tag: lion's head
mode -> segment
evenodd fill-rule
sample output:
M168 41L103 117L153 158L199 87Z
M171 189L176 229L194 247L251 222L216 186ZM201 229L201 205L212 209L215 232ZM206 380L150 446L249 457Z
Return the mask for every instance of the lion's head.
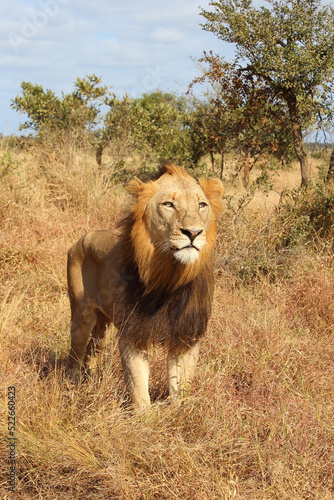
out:
M139 274L148 290L161 286L166 286L170 289L174 289L192 280L209 260L215 243L216 233L215 216L221 211L221 198L223 191L223 186L219 179L205 180L201 178L198 182L184 170L172 164L165 164L160 171L158 176L155 180L144 183L137 179L130 183L129 189L136 199L132 210L131 225L129 230L135 261L138 266Z

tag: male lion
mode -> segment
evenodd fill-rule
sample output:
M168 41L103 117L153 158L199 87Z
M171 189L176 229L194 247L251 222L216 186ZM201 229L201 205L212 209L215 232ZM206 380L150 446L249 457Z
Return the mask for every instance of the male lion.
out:
M144 183L136 179L128 186L136 201L127 217L121 222L121 232L107 231L91 231L70 248L68 255L68 282L72 316L71 337L71 350L69 356L69 368L71 375L77 378L82 367L93 369L96 352L100 351L104 343L107 325L111 322L119 329L119 347L126 385L135 408L140 409L150 405L149 388L149 360L147 349L151 344L164 345L168 351L167 361L168 388L171 396L180 392L192 380L199 352L199 341L205 332L210 314L214 286L212 256L216 236L215 215L220 212L223 187L219 179L197 181L182 169L168 162L160 170L155 180Z

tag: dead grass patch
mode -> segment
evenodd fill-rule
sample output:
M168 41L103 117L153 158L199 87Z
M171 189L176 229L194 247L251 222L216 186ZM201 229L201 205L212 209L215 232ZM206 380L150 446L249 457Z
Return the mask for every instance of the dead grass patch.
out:
M152 362L154 406L143 416L134 416L124 405L124 386L114 332L110 331L108 347L102 361L102 380L89 380L77 391L64 376L64 363L69 347L69 314L65 270L67 249L75 239L90 228L112 227L127 196L120 190L101 184L93 167L82 167L81 159L71 170L54 161L42 171L33 158L20 156L3 178L0 190L0 375L2 400L5 406L7 386L16 386L17 429L16 498L41 499L171 499L328 500L334 499L333 384L334 366L333 362L334 284L332 250L330 246L302 245L277 256L274 243L279 228L251 211L240 223L226 219L222 224L217 250L217 281L213 314L208 333L202 344L200 361L193 386L182 400L172 403L165 400L164 357L158 350ZM8 468L6 447L0 463L2 492L7 495ZM1 433L8 438L6 410L1 421ZM261 272L258 259L263 259Z

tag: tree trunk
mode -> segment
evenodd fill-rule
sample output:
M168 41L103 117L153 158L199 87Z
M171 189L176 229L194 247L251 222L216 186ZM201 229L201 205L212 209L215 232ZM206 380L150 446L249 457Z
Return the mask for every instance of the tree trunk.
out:
M101 167L102 163L103 146L103 144L101 143L96 151L96 161L99 167Z
M247 151L244 166L244 186L247 187L249 186L250 182L250 155L249 151Z
M328 173L327 171L327 176L326 180L329 182L334 180L334 148L333 148L330 159Z
M224 166L224 162L225 156L223 151L221 154L221 161L220 176L219 175L221 181L223 178Z
M301 186L306 187L309 182L309 170L308 159L303 139L301 125L301 120L299 112L297 105L297 100L295 95L289 93L285 98L288 106L293 136L294 146L295 152L300 164L301 174Z
M215 161L214 154L212 150L210 150L210 154L211 162L212 171L214 172L215 166Z

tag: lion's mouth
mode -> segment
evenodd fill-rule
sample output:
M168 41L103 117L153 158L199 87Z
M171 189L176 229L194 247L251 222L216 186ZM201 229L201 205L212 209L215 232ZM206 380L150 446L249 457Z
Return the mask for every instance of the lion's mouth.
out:
M187 249L194 249L198 251L199 251L199 247L198 249L195 245L192 244L188 244L190 245L187 245L181 248L171 247L169 248L174 252L176 252L181 251Z
M190 244L180 248L172 248L173 255L176 261L182 264L186 265L195 263L199 257L199 249L192 244Z

